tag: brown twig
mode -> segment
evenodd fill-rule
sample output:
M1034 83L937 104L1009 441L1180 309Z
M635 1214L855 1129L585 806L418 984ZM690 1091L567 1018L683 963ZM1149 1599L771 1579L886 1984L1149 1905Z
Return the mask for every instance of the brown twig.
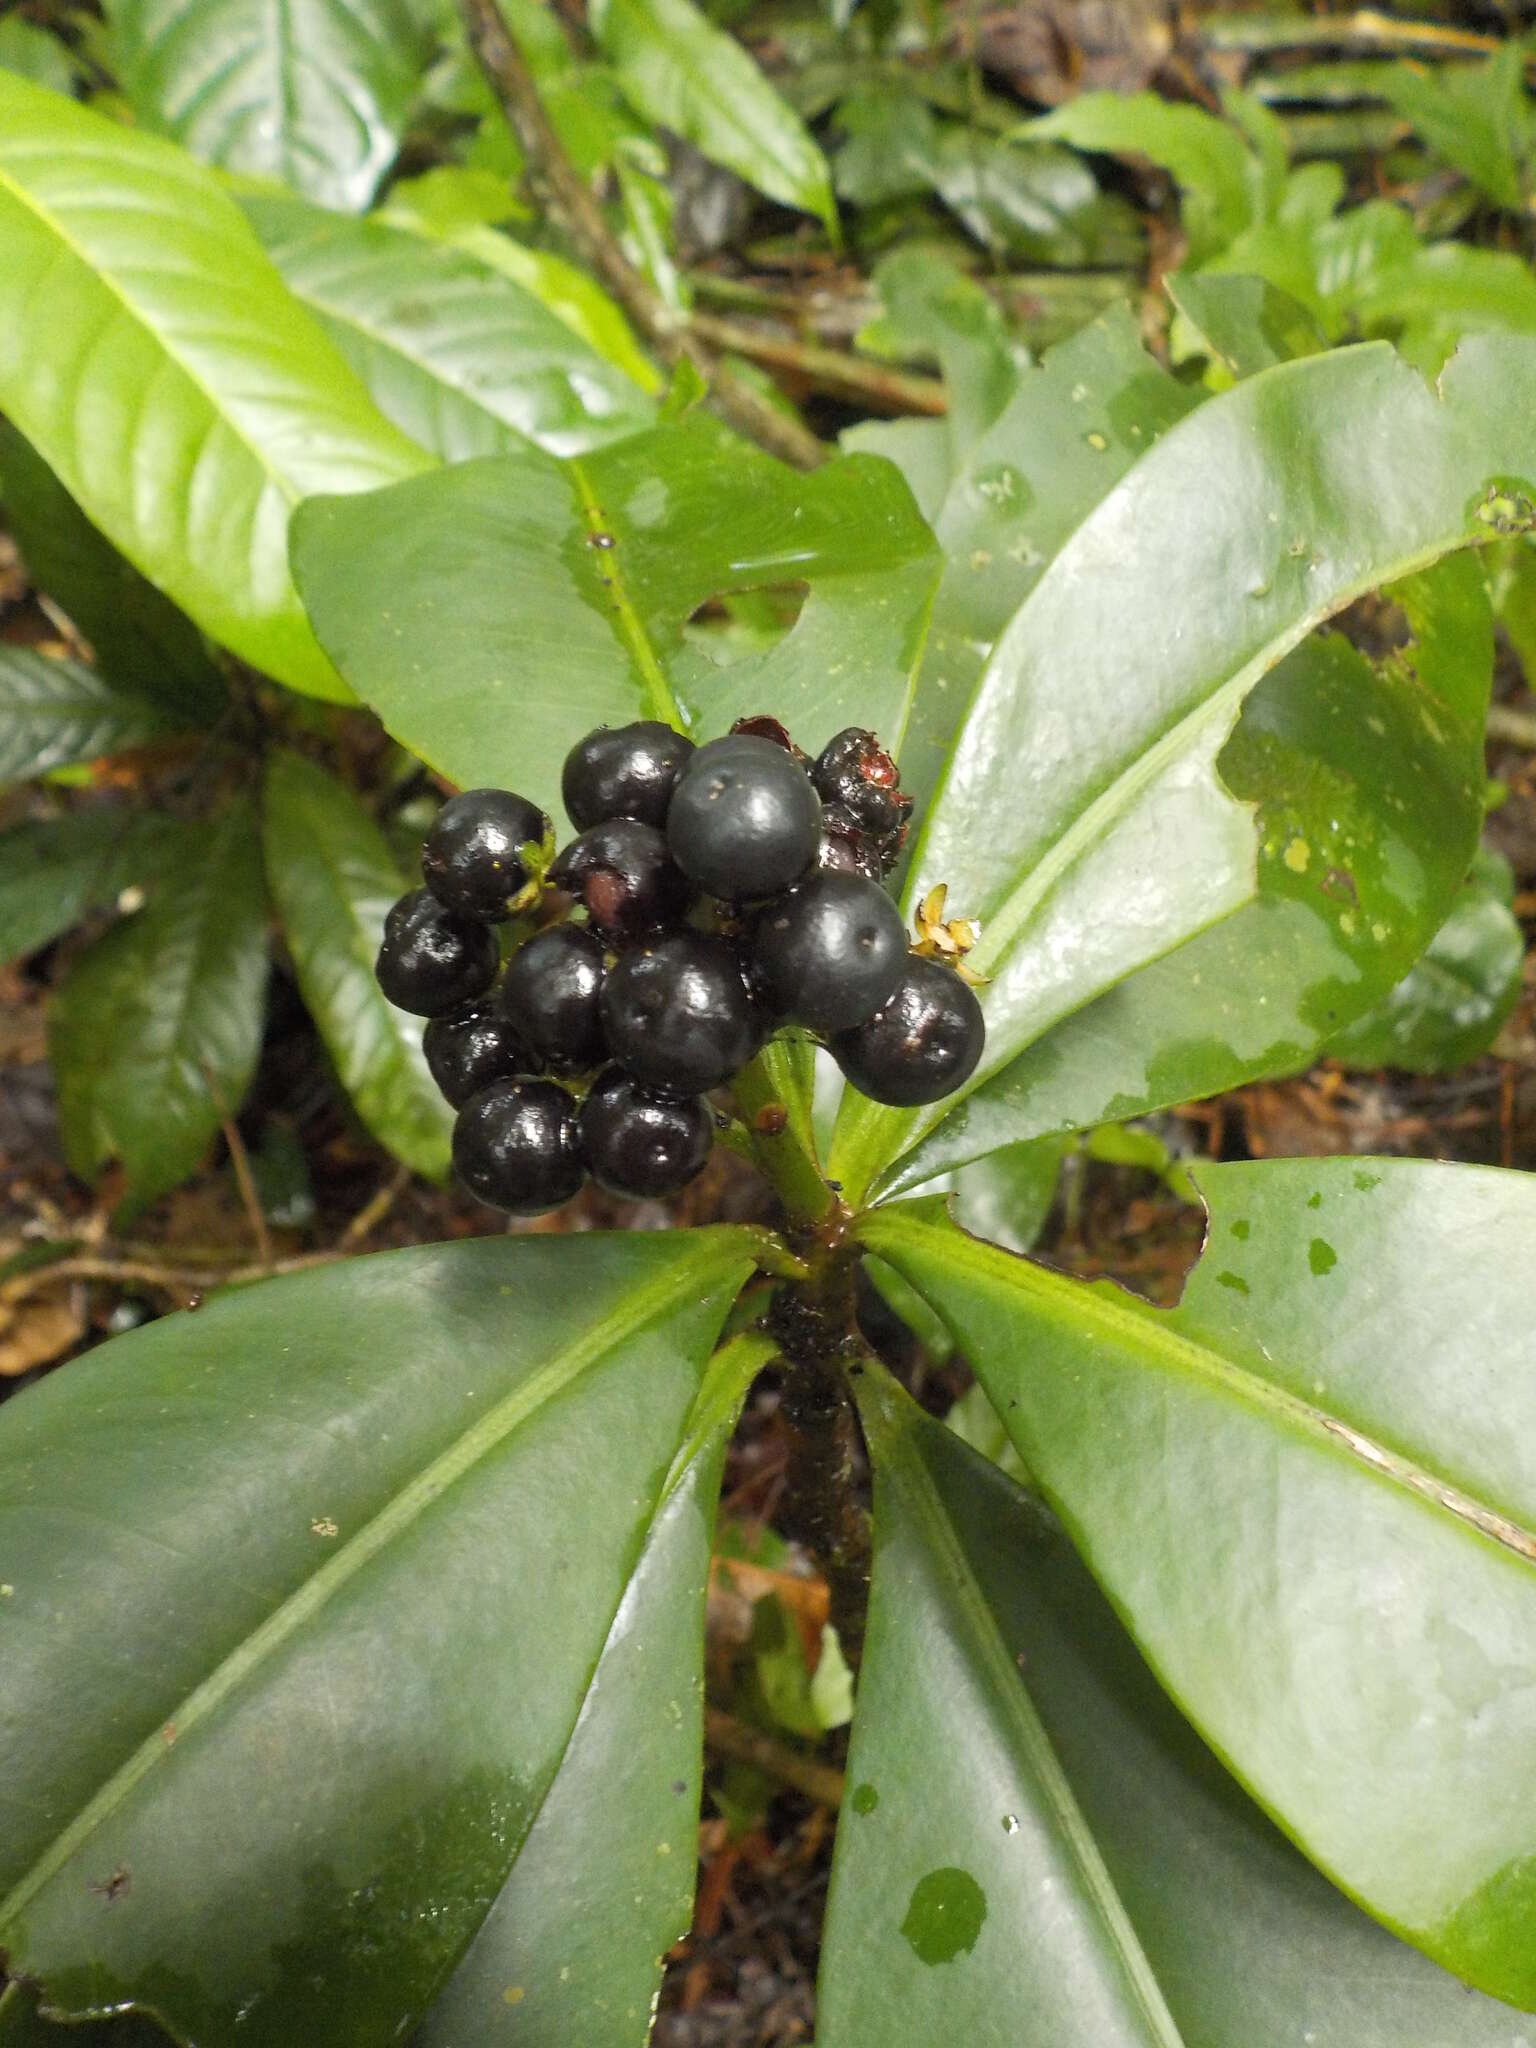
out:
M803 1755L761 1731L735 1719L718 1708L706 1708L705 1739L708 1747L724 1757L748 1764L834 1811L841 1805L845 1784L843 1771Z
M714 347L801 376L822 391L870 404L885 412L943 416L949 408L942 381L896 369L838 350L807 343L713 315L696 313L690 319L691 332Z
M1379 50L1422 50L1430 53L1487 54L1500 47L1498 37L1429 21L1407 20L1370 8L1310 18L1290 13L1279 18L1226 16L1203 27L1200 38L1211 48L1251 51L1315 47Z
M401 1164L390 1178L348 1223L337 1243L337 1252L343 1254L355 1251L387 1215L411 1179L411 1169Z
M532 78L494 0L456 0L471 47L520 144L534 196L669 367L686 360L703 376L722 415L738 430L780 458L802 469L818 466L830 452L812 433L741 379L719 366L709 348L692 330L688 317L668 306L641 271L630 261L611 232L597 199L571 163L548 118Z
M270 1270L273 1259L273 1247L266 1219L255 1183L248 1152L235 1120L207 1062L201 1062L205 1081L220 1118L220 1123L241 1197L255 1242L258 1260L263 1269Z
M1487 737L1528 749L1536 750L1536 713L1524 712L1503 704L1492 704L1489 709L1487 719Z
M7 1284L7 1290L12 1296L65 1280L102 1281L119 1285L152 1287L169 1295L201 1294L217 1288L293 1273L335 1262L341 1254L327 1251L290 1257L247 1266L189 1267L110 1257L67 1257L37 1268Z

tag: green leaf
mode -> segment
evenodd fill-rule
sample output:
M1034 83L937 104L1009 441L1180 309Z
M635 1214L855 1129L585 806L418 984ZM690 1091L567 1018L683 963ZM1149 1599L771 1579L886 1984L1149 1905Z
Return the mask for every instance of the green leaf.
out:
M373 969L387 911L408 887L380 831L354 795L328 772L293 753L278 751L270 758L263 793L263 838L268 884L303 995L343 1083L367 1129L402 1162L436 1179L446 1175L453 1115L428 1072L421 1048L424 1022L390 1006L378 985Z
M291 507L309 492L372 488L428 466L430 459L383 419L339 354L291 296L215 176L169 145L116 124L3 72L0 79L0 377L0 403L96 527L214 638L294 688L335 697L342 687L312 637L287 576L286 529Z
M1355 1067L1391 1066L1419 1073L1449 1072L1470 1062L1490 1046L1520 996L1525 949L1524 934L1512 911L1513 879L1507 860L1490 849L1480 849L1455 907L1421 959L1390 992L1385 1001L1329 1043L1329 1054Z
M20 548L33 583L60 605L95 651L100 674L135 689L189 720L212 722L228 701L225 687L192 623L107 542L27 441L9 421L0 421L0 479L7 523Z
M998 642L963 722L912 863L911 900L944 881L953 915L979 916L989 1041L972 1092L1086 1002L1254 900L1262 884L1303 901L1349 957L1332 978L1347 983L1376 947L1428 943L1472 854L1480 798L1467 761L1468 733L1486 691L1487 596L1469 567L1402 592L1423 618L1417 685L1391 666L1362 704L1373 670L1336 640L1298 655L1217 768L1246 697L1323 619L1369 591L1536 514L1536 456L1536 348L1509 336L1470 340L1433 393L1385 347L1313 356L1248 378L1167 433L1098 505L1061 549ZM830 1171L856 1193L891 1159L956 1111L955 1098L922 1115L881 1110L850 1097ZM1452 880L1440 901L1385 865L1385 847L1420 823L1451 861ZM1312 755L1355 807L1351 826L1321 802ZM1446 808L1421 821L1414 777L1437 779ZM1362 1009L1407 968L1401 958L1359 1004ZM1311 813L1329 834L1321 844L1296 828ZM1337 709L1352 697L1384 734ZM1322 1029L1349 1021L1337 1000Z
M447 1989L422 2038L495 2042L570 2039L618 2048L642 2038L659 1955L678 1930L691 1876L699 1738L702 1584L722 1432L760 1348L703 1383L706 1354L753 1257L750 1232L493 1239L370 1257L235 1294L117 1341L7 1405L0 1427L7 1656L0 1930L11 1963L67 2012L140 2002L204 2048L290 2048L300 2040L373 2048L406 2036ZM633 1794L614 1777L613 1755L667 1775ZM126 1869L108 1915L94 1885Z
M829 170L821 151L798 116L778 95L740 43L710 22L689 0L595 0L588 17L593 36L614 66L621 89L640 114L684 139L773 199L819 217L835 240L838 230Z
M14 782L160 740L184 728L183 723L150 698L113 684L104 673L66 657L45 655L28 648L0 644L0 782Z
M187 826L154 845L156 869L143 880L148 902L93 943L77 960L51 1006L49 1039L65 1153L73 1170L89 1181L114 1157L124 1172L123 1216L136 1213L194 1171L226 1114L236 1114L254 1070L261 1034L268 963L259 848L250 805L237 800L212 821Z
M349 212L363 209L395 156L415 99L428 47L405 0L107 0L108 55L121 89L141 124L169 137L206 162L231 171L279 180L320 204Z
M1110 1286L1087 1286L972 1241L941 1220L900 1203L865 1220L867 1243L928 1297L967 1354L1024 1459L1166 1687L1216 1750L1317 1863L1379 1919L1479 1988L1526 2008L1535 2004L1536 1699L1528 1680L1536 1645L1536 1381L1521 1251L1536 1229L1536 1187L1526 1175L1405 1161L1299 1160L1199 1169L1211 1213L1206 1251L1176 1311L1156 1311Z
M172 857L179 830L173 821L147 811L98 806L45 821L21 824L0 835L0 964L38 950L77 923L87 912L109 904L126 889L144 888Z
M167 2048L168 2037L150 2021L134 2016L64 2029L39 2017L35 1997L21 1984L13 1983L0 1992L0 2048Z
M1374 671L1338 638L1316 637L1293 651L1252 693L1216 767L1233 794L1254 804L1260 831L1257 893L1234 913L1131 975L1061 1022L968 1099L897 1171L893 1184L907 1184L944 1164L1046 1131L1080 1128L1219 1092L1249 1079L1304 1067L1352 1015L1361 1014L1411 968L1453 903L1480 825L1483 728L1491 667L1488 610L1480 565L1468 554L1393 589L1415 639ZM1422 722L1431 704L1436 731Z
M1143 348L1136 319L1128 308L1115 307L1048 353L1038 368L1015 373L1015 387L990 418L971 410L972 430L964 445L954 445L943 497L930 515L946 558L901 761L903 782L922 818L992 646L1076 527L1165 431L1201 401L1201 393L1178 384ZM857 445L901 459L902 445L888 440L890 427L858 429Z
M241 202L264 246L294 294L315 314L385 414L422 446L449 463L503 451L528 438L557 454L575 453L650 425L655 409L632 381L586 345L533 295L466 249L373 221L345 220L285 196L254 195Z
M1236 379L1323 350L1328 342L1308 308L1263 278L1208 272L1181 272L1165 281L1169 298L1210 355Z
M1125 95L1102 91L1083 93L1027 124L1023 132L1032 137L1059 138L1088 151L1140 154L1171 173L1183 193L1185 226L1192 259L1196 261L1231 242L1255 217L1263 196L1262 167L1234 126L1194 105L1172 104L1151 91Z
M78 75L78 67L71 51L61 40L15 15L9 15L0 22L0 68L14 72L54 91L67 94L73 91Z
M983 2045L1048 2039L1054 2048L1101 2048L1128 2040L1184 2048L1288 2048L1306 2040L1357 2048L1519 2048L1530 2022L1468 1989L1372 1923L1326 1883L1259 1813L1170 1707L1056 1525L1027 1495L952 1439L875 1371L860 1394L875 1467L875 1564L871 1611L819 1991L821 2033L839 2048L948 2035ZM946 1868L980 1884L987 1907L973 1945L943 1962L925 1962L946 1921L910 1912L917 1890Z
M851 722L899 734L938 566L933 540L895 469L871 457L847 457L807 477L743 446L706 416L695 415L565 462L532 449L443 471L395 491L306 505L295 525L295 570L317 631L344 674L400 741L459 784L500 783L520 789L558 816L560 766L575 734L641 716L692 720L701 734L724 730L736 716L772 707L811 749ZM775 643L723 667L683 639L688 617L712 596L804 583L809 591L796 624Z

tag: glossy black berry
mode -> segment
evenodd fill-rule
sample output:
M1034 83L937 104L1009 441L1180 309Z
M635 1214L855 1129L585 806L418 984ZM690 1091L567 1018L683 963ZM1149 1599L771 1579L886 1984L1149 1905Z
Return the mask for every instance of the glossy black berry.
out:
M861 875L878 883L885 872L879 844L865 833L851 812L839 805L824 805L817 857L817 866L824 871Z
M713 1144L714 1122L708 1103L700 1098L668 1099L642 1087L620 1068L611 1068L594 1084L579 1114L581 1143L588 1168L599 1184L618 1195L637 1199L670 1196L696 1177L708 1159Z
M451 799L441 808L422 848L422 871L429 888L440 902L460 915L495 923L509 917L509 901L525 887L530 877L521 852L527 844L541 845L550 829L550 820L535 804L513 792L475 788Z
M514 1214L533 1215L560 1206L580 1191L584 1177L575 1106L565 1091L552 1083L535 1080L498 1083L472 1097L459 1112L452 1137L453 1164L463 1184L481 1201Z
M601 1001L605 978L604 950L594 934L578 925L552 925L526 942L509 960L500 995L501 1010L514 1034L527 1046L537 1062L558 1072L580 1072L600 1065L607 1055Z
M667 835L674 859L691 880L714 896L730 900L770 897L797 881L816 860L822 805L805 771L774 740L743 733L711 742L696 751L679 779L668 814Z
M885 840L900 831L911 804L901 793L896 765L871 731L848 727L832 738L811 767L812 781L824 801L850 811L862 830L878 840Z
M983 1016L974 992L953 969L932 958L912 957L889 1000L872 1018L832 1038L831 1051L848 1080L863 1094L884 1103L907 1108L936 1101L958 1088L973 1073L982 1051L985 1032Z
M900 912L880 884L858 875L821 872L798 885L763 913L754 929L750 962L754 984L774 1014L824 1035L844 1030L871 1016L893 994L908 959L906 933Z
M717 936L686 930L667 935L653 945L622 956L609 973L603 1000L604 1019L612 1055L640 1083L679 1097L701 1094L733 1077L759 1049L764 1025L731 945Z
M464 919L445 908L429 890L421 889L401 898L389 912L375 969L377 980L388 1000L398 1008L426 1017L443 1015L475 999L490 986L499 960L495 936L485 924Z
M640 721L621 727L597 729L578 742L566 758L562 773L562 800L572 821L579 830L615 818L631 818L662 829L677 777L694 750L693 743L671 727L658 721Z
M594 926L616 944L631 941L680 920L689 903L691 885L672 859L663 833L650 824L619 818L589 827L564 849L549 871L550 881L580 897Z
M456 1108L494 1082L511 1079L539 1064L492 1002L487 1001L429 1022L423 1037L423 1050L432 1076L447 1101Z

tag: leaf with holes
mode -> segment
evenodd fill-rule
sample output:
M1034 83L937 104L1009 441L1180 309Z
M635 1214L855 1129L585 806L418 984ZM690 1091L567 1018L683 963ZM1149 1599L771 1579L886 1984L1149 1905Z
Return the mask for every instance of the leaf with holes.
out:
M525 437L559 455L575 454L651 424L655 408L631 379L592 349L527 289L465 247L373 221L342 220L292 198L264 195L245 198L243 208L292 292L315 314L390 419L422 446L449 463L517 447Z
M698 1794L702 1597L722 1443L761 1345L730 1348L706 1378L709 1349L754 1256L753 1233L726 1229L683 1234L494 1239L380 1255L240 1292L127 1337L22 1395L0 1418L0 1549L6 1572L0 1935L11 1965L64 2014L139 2004L203 2048L289 2048L302 2039L369 2048L426 2027L422 2040L485 2040L572 2039L612 2048L641 2039L662 1953L685 1922ZM614 1825L613 1757L656 1770L655 1795Z
M317 695L346 695L310 632L288 578L287 527L291 508L309 492L368 489L428 467L432 460L380 415L348 365L286 288L217 178L179 150L0 71L0 404L104 536L215 639L291 686Z
M830 1168L854 1193L949 1119L950 1127L907 1179L1068 1121L1034 1122L1033 1091L1016 1088L983 1134L962 1124L978 1091L1008 1095L1010 1063L1031 1052L1036 1078L1054 1070L1053 1028L1191 939L1268 897L1313 955L1302 978L1289 958L1277 964L1303 1030L1251 1010L1247 947L1231 946L1219 987L1206 980L1172 1047L1143 1040L1134 1074L1146 1085L1163 1051L1229 1050L1245 1034L1269 1054L1299 1041L1301 1055L1391 986L1442 920L1472 852L1481 806L1476 744L1490 675L1486 592L1471 562L1416 571L1536 514L1536 343L1486 335L1466 344L1435 393L1381 344L1311 357L1253 375L1167 431L1067 539L998 641L957 735L913 860L910 899L945 881L954 911L979 918L988 1046L966 1096L921 1113L891 1112L849 1095ZM1396 594L1416 624L1416 648L1377 671L1336 638L1304 646L1313 627L1358 597L1406 575ZM1291 654L1241 726L1243 701ZM1085 1120L1131 1113L1118 1099ZM1440 791L1433 805L1421 799L1426 774Z
M107 0L108 56L121 89L141 124L175 140L196 156L223 169L278 180L326 207L355 212L365 207L397 152L430 47L409 0Z
M74 963L50 1010L49 1049L57 1086L60 1129L70 1166L85 1179L94 1179L111 1159L120 1161L124 1176L124 1220L194 1171L226 1115L237 1113L251 1079L260 1043L268 965L259 846L251 807L240 799L209 823L187 824L155 843L156 867L145 879L146 903L94 942Z
M1307 1864L1252 1804L1172 1709L1053 1520L1013 1483L924 1415L875 1367L865 1376L859 1399L875 1470L875 1557L870 1619L819 1984L818 2033L833 2048L884 2048L891 2040L953 2037L988 2048L1037 2039L1067 2048L1288 2048L1307 2040L1346 2048L1520 2048L1530 2020L1466 1987L1367 1919Z
M558 816L560 766L575 736L600 723L647 717L689 721L706 736L769 704L810 749L850 722L899 736L939 566L933 539L894 467L865 455L837 461L807 477L743 445L698 415L563 462L536 449L461 465L388 492L310 503L295 521L294 570L317 631L344 675L401 741L457 783L514 786ZM799 619L766 648L724 664L684 635L690 616L716 597L765 588L789 597L806 587Z
M295 754L278 751L270 759L263 790L263 837L268 884L305 1000L346 1089L368 1129L406 1165L438 1179L447 1173L452 1116L426 1066L421 1048L424 1021L393 1008L378 986L374 970L386 913L408 887L379 829L351 791L323 769Z
M1536 1534L1536 1374L1524 1252L1536 1231L1536 1183L1513 1173L1401 1161L1296 1160L1198 1170L1211 1213L1206 1250L1177 1311L1156 1311L1110 1285L1087 1286L967 1238L928 1205L894 1205L865 1219L864 1240L928 1299L964 1349L1024 1460L1162 1681L1220 1755L1320 1866L1380 1920L1489 1995L1536 2007Z

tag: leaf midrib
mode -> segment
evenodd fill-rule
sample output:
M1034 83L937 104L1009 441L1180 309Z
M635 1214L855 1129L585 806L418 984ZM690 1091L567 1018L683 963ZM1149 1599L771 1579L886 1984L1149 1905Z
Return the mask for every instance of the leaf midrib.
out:
M1388 1448L1341 1417L1334 1416L1201 1343L1166 1320L1168 1312L1126 1305L1029 1259L997 1251L955 1226L945 1229L874 1210L859 1227L866 1244L885 1255L931 1247L947 1265L964 1267L1012 1289L1052 1319L1082 1331L1093 1326L1156 1355L1165 1368L1213 1385L1247 1408L1279 1416L1299 1434L1398 1489L1427 1510L1440 1509L1456 1523L1528 1565L1536 1564L1536 1532L1402 1453ZM920 1278L906 1275L934 1307Z
M67 229L60 219L8 171L0 152L0 191L9 193L19 208L35 217L110 298L114 299L135 327L149 337L162 359L173 364L178 375L195 391L214 419L221 424L291 509L300 502L304 493L276 468L214 396L201 377L173 347L162 330L156 327L127 295L108 270L103 269ZM253 251L263 263L268 261L252 233ZM209 194L221 205L226 204L222 194ZM136 206L142 202L135 193Z
M889 1398L877 1381L877 1395L891 1428L887 1443L886 1473L901 1489L914 1520L922 1527L928 1546L940 1566L945 1593L968 1623L972 1639L978 1646L994 1697L1003 1701L1035 1787L1057 1825L1100 1926L1114 1948L1122 1973L1154 2038L1166 2048L1185 2048L1183 2037L1167 2005L1161 1987L1016 1664L1006 1650L993 1615L923 1459L911 1449L910 1431L889 1408Z
M688 1253L662 1275L626 1295L618 1307L553 1356L441 1452L294 1591L163 1718L177 1727L178 1745L396 1538L409 1531L428 1508L526 1421L560 1395L591 1365L656 1319L715 1270L722 1280L730 1268L726 1244L717 1242ZM171 1751L158 1726L67 1824L0 1903L0 1929L12 1921Z
M622 540L615 532L612 545L602 552L609 568L619 636L629 650L643 680L646 698L644 715L685 731L687 725L630 593L624 572ZM554 458L573 481L589 539L609 531L591 481L580 457Z

